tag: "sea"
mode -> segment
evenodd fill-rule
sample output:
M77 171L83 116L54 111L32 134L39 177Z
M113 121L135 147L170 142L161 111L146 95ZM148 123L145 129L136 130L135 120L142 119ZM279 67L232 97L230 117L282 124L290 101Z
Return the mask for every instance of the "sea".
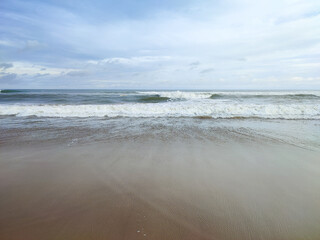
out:
M279 119L320 119L320 91L143 91L121 90L1 90L0 95L0 115L22 117L30 116L43 117L130 117L138 118L141 117L193 117L216 118L228 119L233 118L256 118Z
M177 136L186 138L191 137L205 138L221 136L215 132L220 128L230 131L235 129L243 134L263 135L269 138L284 141L290 141L295 144L318 148L320 140L319 122L320 118L320 91L260 91L249 90L229 91L201 90L197 91L177 90L61 90L44 89L29 90L17 89L1 89L0 94L0 127L2 143L7 142L15 136L29 137L28 140L65 139L70 144L86 141L101 140L117 137L124 138L130 136L134 137L148 135L157 138L169 139Z

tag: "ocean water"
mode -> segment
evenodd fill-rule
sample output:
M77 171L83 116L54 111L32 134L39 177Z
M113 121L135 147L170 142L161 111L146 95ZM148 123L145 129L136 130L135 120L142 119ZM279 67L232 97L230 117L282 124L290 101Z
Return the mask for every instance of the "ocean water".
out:
M243 118L284 119L320 119L320 91L144 91L122 90L1 90L0 95L0 116L8 116L25 117L29 116L44 117L79 117L83 118L94 117L130 117L134 118L147 117L189 117L222 119Z
M199 139L204 141L225 142L242 141L283 143L304 148L320 150L320 91L149 91L127 90L2 90L0 94L0 146L30 143L62 143L67 146L112 140L140 139L142 141L148 141L154 139L166 141Z

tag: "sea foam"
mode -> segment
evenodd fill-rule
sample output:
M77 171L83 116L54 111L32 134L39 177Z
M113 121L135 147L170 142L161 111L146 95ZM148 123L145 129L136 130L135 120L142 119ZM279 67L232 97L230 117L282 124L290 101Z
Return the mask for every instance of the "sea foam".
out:
M45 117L200 117L223 118L250 118L293 119L320 119L320 106L316 104L251 104L220 102L216 103L208 100L202 101L169 102L159 103L139 103L117 104L95 105L16 105L0 105L0 115L32 116Z

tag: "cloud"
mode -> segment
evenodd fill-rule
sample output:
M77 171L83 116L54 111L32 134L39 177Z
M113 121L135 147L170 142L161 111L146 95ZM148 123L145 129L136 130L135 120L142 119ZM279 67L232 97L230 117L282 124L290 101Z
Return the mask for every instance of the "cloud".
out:
M89 73L85 71L81 71L75 70L77 71L72 71L68 72L65 74L66 76L77 77L83 77L89 75Z
M30 75L34 75L39 73L44 74L59 75L63 72L68 72L76 70L77 69L71 68L63 68L48 66L46 66L29 62L23 62L17 61L12 63L6 68L6 72L10 73L14 73L18 75L22 75L25 74Z
M8 74L4 73L0 73L0 82L10 82L16 79L17 78L17 74L10 73Z
M301 0L263 0L258 2L245 0L202 0L196 1L166 0L155 4L154 1L146 0L133 3L127 0L115 1L84 1L79 4L72 0L67 2L59 1L15 1L3 0L0 15L1 26L0 53L3 57L2 61L14 63L12 67L5 68L7 73L17 74L17 79L24 74L32 77L40 73L37 84L43 88L47 86L65 87L77 77L81 78L80 86L86 86L109 87L110 82L120 88L143 86L147 88L190 88L197 86L204 88L214 88L219 87L234 88L246 86L257 88L291 88L292 79L297 76L311 81L299 81L307 85L312 82L313 86L320 86L318 78L320 74L320 13L320 2L316 0L305 1ZM68 83L56 81L59 77L68 79ZM30 77L23 82L29 82L35 81Z
M41 44L39 41L35 40L27 40L24 45L22 49L24 51L36 50L40 50L41 48L45 47L45 44Z
M173 59L169 56L138 56L136 57L129 57L123 58L125 57L109 58L105 58L101 60L89 60L88 63L91 64L99 65L110 64L131 65L138 65L152 63L156 63L168 61Z
M201 74L209 73L215 71L215 69L213 68L207 68L200 71Z
M14 42L6 40L1 40L0 38L0 46L3 45L1 46L11 47L15 47L16 45Z
M192 62L188 65L191 66L197 66L201 63L198 61L194 61L196 62Z
M296 82L320 82L320 77L303 77L295 76L297 77L293 77L289 80L291 81Z
M13 64L11 63L0 63L0 69L5 70L9 68L13 67Z

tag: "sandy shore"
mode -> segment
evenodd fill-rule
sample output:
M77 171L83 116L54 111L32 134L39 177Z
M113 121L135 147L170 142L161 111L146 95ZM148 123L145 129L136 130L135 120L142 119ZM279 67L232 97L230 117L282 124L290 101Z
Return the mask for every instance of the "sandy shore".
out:
M211 141L199 141L198 140L170 142L152 140L138 143L131 141L108 142L68 147L58 146L43 147L27 146L16 148L2 148L0 155L0 239L8 240L63 239L244 239L282 239L319 239L320 211L320 170L319 153L290 147L263 147L252 144L218 144Z

